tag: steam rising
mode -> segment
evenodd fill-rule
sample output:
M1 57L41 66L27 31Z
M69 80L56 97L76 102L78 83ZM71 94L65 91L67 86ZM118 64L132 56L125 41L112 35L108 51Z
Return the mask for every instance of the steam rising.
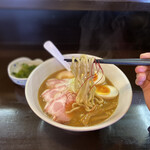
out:
M92 54L101 57L107 58L111 58L115 56L115 50L119 51L120 50L134 50L143 49L149 45L147 40L150 39L150 20L149 13L143 12L111 12L104 12L96 11L98 12L92 11L94 12L90 11L91 12L86 13L82 19L80 23L81 31L80 45L79 52L82 53Z

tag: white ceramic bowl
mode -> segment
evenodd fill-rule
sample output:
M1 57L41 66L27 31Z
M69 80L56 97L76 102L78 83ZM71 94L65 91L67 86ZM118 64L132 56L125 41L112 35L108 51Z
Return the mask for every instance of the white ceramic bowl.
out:
M42 63L44 61L40 59L36 59L32 60L30 58L26 57L21 57L19 58L18 58L10 62L7 69L9 78L16 84L18 85L25 86L26 84L27 78L18 78L12 75L13 72L17 72L21 69L21 65L24 63L28 64L29 65L38 65Z
M54 121L49 118L42 110L39 104L38 97L38 91L43 81L51 74L61 69L63 69L63 67L56 59L52 58L44 62L33 71L30 75L27 81L25 89L25 93L27 101L29 105L36 115L40 117L43 120L52 125L62 129L73 131L90 131L94 130L101 129L110 125L111 125L116 122L124 116L128 110L131 104L132 98L132 91L130 83L125 75L119 68L114 65L106 64L101 64L105 74L119 91L119 102L117 107L115 111L110 118L99 124L93 126L87 127L74 127L61 124ZM79 54L68 54L63 56L66 58L70 58L73 56L78 57L81 55Z

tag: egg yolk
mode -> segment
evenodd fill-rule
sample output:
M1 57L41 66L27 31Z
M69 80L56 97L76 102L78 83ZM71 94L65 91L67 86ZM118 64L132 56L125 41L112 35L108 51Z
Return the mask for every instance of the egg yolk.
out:
M110 89L106 86L102 85L97 85L96 88L96 92L101 93L109 94L110 93Z
M94 74L93 80L94 82L98 79L98 75L96 74Z

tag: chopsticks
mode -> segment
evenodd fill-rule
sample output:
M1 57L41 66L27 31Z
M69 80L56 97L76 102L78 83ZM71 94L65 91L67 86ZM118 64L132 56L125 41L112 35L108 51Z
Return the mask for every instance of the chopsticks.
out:
M96 59L95 62L98 63L110 64L121 65L139 65L146 66L150 65L150 59L146 59L132 58L127 59L129 58L125 59ZM64 61L71 62L72 62L72 59L64 59Z

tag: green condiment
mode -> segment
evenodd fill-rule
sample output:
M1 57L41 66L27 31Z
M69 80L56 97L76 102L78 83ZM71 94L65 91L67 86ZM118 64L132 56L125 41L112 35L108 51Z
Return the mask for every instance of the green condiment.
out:
M14 77L23 78L27 78L32 71L38 66L36 65L34 65L22 64L22 68L16 73L17 72L13 72L12 75L16 76Z

